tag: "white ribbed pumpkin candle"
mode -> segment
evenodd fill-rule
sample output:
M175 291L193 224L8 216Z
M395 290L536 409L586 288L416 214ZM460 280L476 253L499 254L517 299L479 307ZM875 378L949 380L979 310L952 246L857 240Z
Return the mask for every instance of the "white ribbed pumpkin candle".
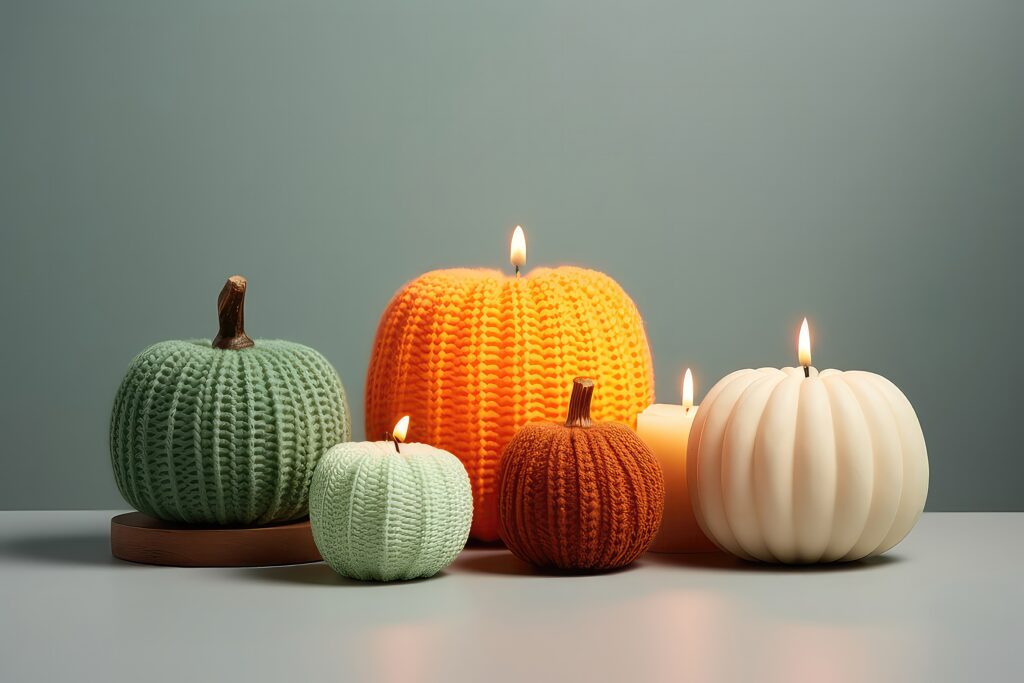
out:
M929 470L924 436L913 408L902 392L886 378L870 372L826 370L819 373L810 363L809 348L805 367L738 370L719 381L707 395L693 425L688 446L687 477L695 514L703 531L720 547L742 558L785 563L849 561L883 553L898 543L911 529L922 512L927 494Z

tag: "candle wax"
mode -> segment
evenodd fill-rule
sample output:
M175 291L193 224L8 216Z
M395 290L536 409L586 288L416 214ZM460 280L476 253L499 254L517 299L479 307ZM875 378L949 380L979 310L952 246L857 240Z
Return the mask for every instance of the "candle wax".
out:
M687 485L686 462L687 444L691 427L700 407L693 406L687 410L682 405L662 404L653 404L637 416L637 433L653 452L661 467L665 483L665 504L661 527L649 550L656 552L675 553L712 551L718 549L701 531L694 515Z

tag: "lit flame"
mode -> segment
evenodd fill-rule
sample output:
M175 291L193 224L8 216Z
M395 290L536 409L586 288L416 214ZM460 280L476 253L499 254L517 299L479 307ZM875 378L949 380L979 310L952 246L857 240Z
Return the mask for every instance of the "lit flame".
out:
M693 407L693 398L694 394L693 379L691 371L688 367L684 375L682 383L682 401L683 407L687 410Z
M799 333L798 352L799 364L805 367L809 367L812 362L810 339L807 319L804 317Z
M526 245L525 234L522 227L517 224L512 237L510 251L510 259L511 263L517 270L526 264Z
M392 437L396 440L404 443L407 434L410 418L407 414L397 422L392 432Z

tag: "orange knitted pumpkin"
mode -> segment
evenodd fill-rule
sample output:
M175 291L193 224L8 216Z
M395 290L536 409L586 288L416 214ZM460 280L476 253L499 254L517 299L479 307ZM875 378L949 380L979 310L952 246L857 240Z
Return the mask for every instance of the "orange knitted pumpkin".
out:
M574 381L567 422L526 425L508 444L501 463L499 512L502 539L517 557L538 566L572 570L605 570L628 565L647 549L660 527L664 498L664 485L660 466L650 450L629 427L615 423L591 423L589 410L594 381L579 378Z
M400 415L411 415L410 440L427 443L455 454L467 468L474 493L474 517L471 535L480 540L498 539L496 486L500 453L519 428L531 421L557 419L568 396L567 383L575 375L585 374L602 383L602 402L594 417L630 423L653 399L653 375L651 357L642 321L633 302L615 281L602 273L574 267L553 268L540 268L523 277L509 277L496 270L453 269L430 272L411 282L396 294L384 312L377 333L366 381L365 427L368 438L382 435Z

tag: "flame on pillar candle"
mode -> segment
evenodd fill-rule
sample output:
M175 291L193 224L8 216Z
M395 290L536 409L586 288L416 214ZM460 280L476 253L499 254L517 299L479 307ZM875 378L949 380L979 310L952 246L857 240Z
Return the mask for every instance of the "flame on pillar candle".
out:
M524 266L526 262L526 245L525 234L522 227L517 225L514 231L511 242L510 251L510 260L518 276L520 267Z
M798 352L799 364L804 367L809 367L812 363L810 340L808 325L808 321L804 317L799 333Z
M407 414L397 422L392 432L392 436L396 441L404 443L409 425L410 418Z
M694 394L693 379L691 370L687 368L684 374L682 385L682 405L688 412L693 406L693 398Z

